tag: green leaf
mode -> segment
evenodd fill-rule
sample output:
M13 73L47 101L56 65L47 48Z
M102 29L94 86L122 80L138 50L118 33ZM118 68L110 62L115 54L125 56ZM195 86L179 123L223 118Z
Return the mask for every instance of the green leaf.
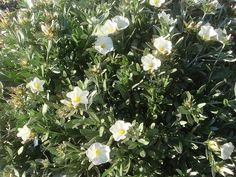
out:
M130 141L126 144L129 144L128 149L134 149L139 145L135 142Z
M197 94L202 94L206 89L206 84L202 85L197 91Z
M99 135L98 132L98 131L90 129L81 129L80 132L85 138L89 140Z
M19 155L23 152L24 148L24 146L22 146L18 149L17 154Z
M190 113L184 106L180 106L179 105L178 110L181 114L185 114L186 115L190 114Z
M236 83L235 81L234 90L234 94L236 98Z
M150 142L142 138L137 140L139 141L138 142L144 145L148 145L149 143Z
M205 106L207 104L205 103L201 103L196 106L199 108L201 108Z
M176 169L176 171L177 171L179 175L183 176L184 174L183 173L180 169Z
M177 152L180 154L183 152L183 146L181 142L179 142L179 145L175 145L174 148L176 151Z
M13 158L14 154L13 156L13 151L9 146L5 146L6 151L7 151L11 158Z
M100 127L99 132L99 136L102 137L105 129L102 125L102 127Z
M94 164L92 163L88 166L88 170L91 170L94 166Z
M2 88L4 88L2 82L0 80L0 98L3 94L4 89Z

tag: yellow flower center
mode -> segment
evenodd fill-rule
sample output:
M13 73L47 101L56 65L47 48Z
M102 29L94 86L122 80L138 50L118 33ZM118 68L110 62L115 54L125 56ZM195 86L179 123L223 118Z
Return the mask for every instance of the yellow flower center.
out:
M157 5L158 5L159 1L160 0L154 0L154 4Z
M111 25L108 29L109 32L112 33L115 31L113 27Z
M123 135L127 132L123 129L120 129L119 132L120 135Z
M159 51L163 54L167 53L166 52L165 48L163 46L159 48Z
M73 101L76 102L80 102L81 100L82 99L78 96L77 96L73 98Z
M210 37L206 34L205 34L201 37L205 40L208 40L209 38Z
M106 44L102 43L104 44L101 44L101 47L102 49L106 48Z
M100 149L96 149L95 151L95 155L98 156L102 155L101 154L101 150Z
M149 70L152 70L154 66L153 63L150 63L148 66Z
M40 84L38 83L34 83L34 87L37 89L40 89Z

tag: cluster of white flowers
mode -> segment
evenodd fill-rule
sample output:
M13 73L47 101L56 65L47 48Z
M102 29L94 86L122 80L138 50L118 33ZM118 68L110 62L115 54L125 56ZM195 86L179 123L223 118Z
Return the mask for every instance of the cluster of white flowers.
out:
M116 16L113 18L105 21L103 25L99 27L95 34L97 36L94 47L100 54L105 55L110 52L114 50L113 42L111 37L108 36L119 31L126 29L130 24L129 19L125 17L121 16ZM106 163L110 161L110 154L111 150L110 146L106 145L96 142L91 145L86 151L86 155L90 161L95 165L98 165ZM70 108L77 108L81 104L87 106L89 102L89 90L83 90L77 86L72 91L67 93L66 95L67 99L60 100L62 101L60 102ZM215 40L224 43L227 39L227 35L226 31L221 29L222 28L215 29L209 23L202 25L198 34L202 39L206 41ZM127 134L132 125L128 122L121 120L117 120L109 129L115 141L119 141L124 140L127 136ZM167 56L171 54L172 50L172 42L167 38L169 37L161 36L160 37L153 39L153 45L156 50L156 55L161 56ZM155 56L155 54L149 54L142 56L141 60L144 71L153 72L159 69L161 65L161 60ZM44 87L45 81L36 77L25 86L30 89L32 93L37 93L44 91ZM224 160L231 159L231 155L234 150L234 146L231 142L223 144L220 149L221 153L220 157ZM32 138L32 130L25 125L23 127L18 129L17 137L19 137L23 140L22 143L26 142ZM177 22L170 15L163 11L158 14L158 18L168 25L172 26ZM157 7L161 7L165 2L165 0L149 0L150 5ZM231 170L224 166L217 171L223 175L226 173L233 174ZM43 33L48 34L49 27L45 25L41 26ZM212 141L209 146L213 149L219 149L216 143ZM29 8L33 8L33 0L26 0ZM210 3L216 4L218 8L217 1L213 1ZM44 109L47 109L47 104Z
M85 91L82 90L78 87L74 87L74 90L66 94L66 96L71 100L60 100L62 101L60 102L69 107L73 107L72 106L75 108L80 104L82 104L87 105L89 101L88 100L89 91L85 90ZM42 86L46 83L45 82L44 80L41 80L37 77L36 77L25 86L30 89L32 93L38 93L44 91L44 87Z
M44 87L42 86L46 83L45 82L44 80L41 80L37 77L36 77L26 85L26 88L29 88L33 94L34 93L39 94L39 92L40 92L44 91ZM26 142L32 138L32 132L30 128L28 128L27 124L22 127L23 128L18 128L17 138L18 137L22 138L22 144L26 143Z
M225 28L223 31L221 28L215 29L210 25L212 24L207 23L204 25L202 25L200 30L198 34L203 40L208 41L212 40L214 41L218 41L222 43L224 43L228 40L230 36L227 36L227 34Z
M153 40L153 44L156 49L157 53L160 55L169 55L171 53L172 49L172 43L171 41L166 39L162 36L158 37ZM161 65L161 60L157 58L151 54L147 54L141 58L142 66L143 66L143 70L146 71L153 72L153 71L158 69Z
M109 162L110 160L110 152L111 150L109 146L101 144L102 143L94 143L87 149L86 154L90 162L91 162L95 165L98 165ZM111 129L109 129L112 134L115 141L119 141L125 139L128 131L131 126L131 124L123 121L121 120L119 120L115 122L116 123L109 128Z
M112 39L107 35L113 34L117 31L120 31L126 29L129 25L130 24L128 18L121 16L116 16L110 20L106 20L104 24L98 28L97 32L94 34L98 37L97 38L95 42L95 46L94 46L97 51L102 54L105 55L110 52L114 50Z
M74 90L70 92L69 92L65 95L71 100L61 100L61 103L69 107L70 108L77 108L79 104L84 104L86 107L89 102L88 98L89 94L89 91L85 90L85 91L82 90L78 87L74 87ZM40 94L38 93L44 91L44 87L45 81L43 80L41 80L37 77L34 78L34 79L29 82L26 86L26 88L29 88L32 93ZM18 129L17 137L21 137L23 141L22 142L23 144L29 140L32 136L31 130L26 126L28 125L24 125L24 127ZM49 105L44 104L43 107L42 113L44 114L47 112L48 106Z
M171 41L166 39L166 37L161 36L157 38L156 37L153 41L153 44L156 49L156 53L159 55L168 55L171 53L172 49L172 43ZM161 60L153 55L151 54L147 54L142 57L141 60L143 68L144 71L148 71L152 73L154 71L158 69L161 65ZM172 31L173 27L177 20L175 20L169 15L171 14L166 14L166 12L162 11L162 12L158 14L158 18L164 23L169 25L170 27L169 31ZM165 0L150 0L149 3L151 6L160 7L165 3Z

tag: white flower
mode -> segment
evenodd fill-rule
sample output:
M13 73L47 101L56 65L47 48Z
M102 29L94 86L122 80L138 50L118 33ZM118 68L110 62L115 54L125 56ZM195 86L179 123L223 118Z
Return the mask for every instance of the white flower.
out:
M116 16L110 20L106 20L104 24L100 27L98 28L94 34L94 35L99 36L109 36L107 35L112 34L115 33L118 29L118 31L126 29L129 25L130 23L128 18L121 16Z
M141 60L143 67L144 71L148 71L153 72L153 71L158 69L161 65L161 61L155 57L151 54L148 54L144 56L141 58Z
M206 41L213 40L214 40L214 39L217 35L217 33L213 27L208 23L202 26L201 27L201 28L198 34L201 38L202 36L202 39Z
M26 126L28 125L24 125L22 128L18 128L18 130L17 137L23 138L21 139L23 140L22 143L23 145L26 141L27 143L27 140L31 139L31 130Z
M162 12L158 14L158 18L161 20L162 20L167 24L172 25L177 21L175 20L172 18L171 18L170 14L166 14L163 10Z
M86 89L86 91L82 91L79 87L75 87L74 90L66 94L67 97L70 98L73 106L76 107L80 104L84 104L87 105L88 103L88 97L89 93Z
M113 50L113 43L111 38L107 36L101 36L99 37L98 37L95 43L95 49L100 53L104 55L105 55Z
M99 28L101 29L99 29L104 36L108 36L107 35L115 33L117 29L117 24L114 22L110 20L106 20L106 22Z
M230 157L234 150L234 145L230 142L228 143L226 143L221 146L221 158L224 160L232 158Z
M115 24L116 23L117 30L123 30L125 29L129 26L130 22L129 24L129 19L125 17L121 16L114 16L116 17L112 18L112 20Z
M86 154L90 162L91 162L95 165L99 165L110 161L110 147L106 145L104 145L100 143L95 143L93 144L87 149Z
M44 91L44 87L42 86L46 83L45 82L44 80L41 80L37 77L36 77L26 85L26 87L31 89L32 93L37 93L43 91Z
M150 5L157 7L161 7L161 5L166 1L164 0L149 0Z
M172 45L171 41L167 40L163 37L161 35L161 37L154 39L154 46L158 51L160 53L164 55L169 54L170 54L172 49Z
M113 135L113 137L115 141L119 141L125 139L126 137L127 132L131 126L131 124L129 123L127 123L121 120L117 120L119 121L116 121L114 125L111 126L109 130L110 130L110 131Z

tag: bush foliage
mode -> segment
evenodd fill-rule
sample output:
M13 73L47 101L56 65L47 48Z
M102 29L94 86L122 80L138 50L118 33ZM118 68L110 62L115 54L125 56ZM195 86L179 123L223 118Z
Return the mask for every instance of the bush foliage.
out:
M229 159L222 160L222 145L229 142L236 143L236 98L235 75L236 77L235 24L236 8L234 0L217 1L173 0L167 0L156 7L152 5L151 1L135 0L45 0L31 1L20 1L15 11L5 11L1 13L0 62L0 176L66 176L70 177L83 176L121 177L128 176L137 177L190 176L233 175L235 159L233 153ZM103 55L95 47L99 29L108 20L118 15L126 17L129 21L129 26L125 29L116 31L108 36L113 40L114 49ZM96 166L87 156L86 150L95 142L110 146L110 161ZM77 106L71 105L68 95L75 87L89 91L88 102ZM124 139L115 141L110 130L117 120L123 120L131 125ZM145 71L142 59L149 53L162 64L156 69ZM162 36L172 44L171 52L159 53L154 40ZM217 39L206 39L210 34L201 35L200 30L208 24L215 29L225 30ZM40 92L32 90L32 80L36 77L45 82ZM25 124L30 130L30 135L24 138L18 133ZM171 16L165 17L160 15L163 11ZM61 100L68 101L64 105ZM36 89L41 87L34 85Z

